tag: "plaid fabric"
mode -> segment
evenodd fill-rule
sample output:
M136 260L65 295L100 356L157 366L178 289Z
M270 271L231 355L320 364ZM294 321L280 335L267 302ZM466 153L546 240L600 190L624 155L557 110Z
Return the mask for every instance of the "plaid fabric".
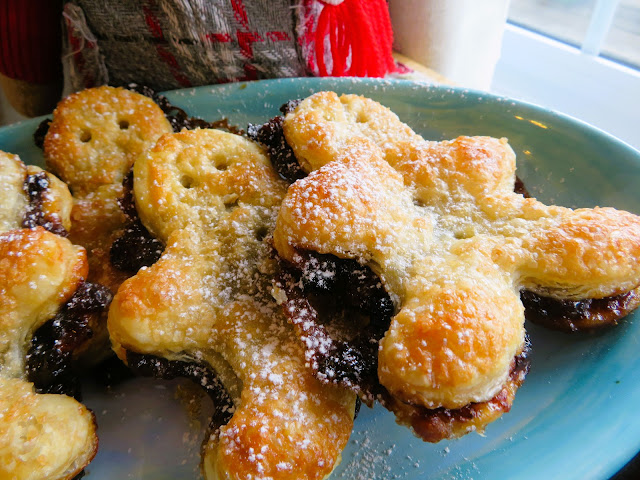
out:
M100 84L123 85L132 82L143 83L157 90L162 90L217 83L279 77L305 76L309 74L296 35L298 12L292 0L76 0L64 5L64 20L66 35L63 55L68 90L75 90Z

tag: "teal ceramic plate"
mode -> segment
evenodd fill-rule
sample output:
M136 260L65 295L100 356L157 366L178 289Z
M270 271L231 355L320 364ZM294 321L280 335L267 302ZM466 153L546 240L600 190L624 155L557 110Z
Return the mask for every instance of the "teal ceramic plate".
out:
M531 373L517 395L512 411L488 427L484 436L472 434L455 441L427 444L413 437L408 430L395 425L393 416L382 408L362 409L342 462L331 479L412 479L608 479L640 449L640 380L640 314L631 315L617 327L598 334L567 335L527 325L533 346ZM518 157L518 173L534 196L545 202L572 207L607 205L640 213L640 152L580 121L534 106L478 92L435 87L412 82L341 79L287 79L168 92L169 99L192 114L212 121L224 117L242 128L275 116L281 103L324 89L368 95L391 108L400 118L428 139L447 139L462 135L488 135L508 138ZM89 384L84 400L96 413L100 437L100 452L87 470L89 480L116 479L198 479L199 444L206 419L206 401L200 416L187 415L176 382L170 383L142 379L128 381L108 390ZM0 148L20 154L26 162L42 163L42 155L32 144L32 134L39 120L33 120L0 129Z

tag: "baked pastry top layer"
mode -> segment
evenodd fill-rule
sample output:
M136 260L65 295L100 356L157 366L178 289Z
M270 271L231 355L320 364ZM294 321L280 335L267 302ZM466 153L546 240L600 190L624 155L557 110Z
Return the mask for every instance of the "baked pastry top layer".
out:
M47 169L57 174L71 189L73 200L70 216L69 238L75 244L86 248L89 265L88 281L106 286L114 295L122 282L132 274L115 267L110 260L110 251L113 244L126 230L127 219L118 202L126 193L122 182L138 156L153 144L162 134L171 132L172 128L161 108L148 97L122 88L102 86L88 89L69 95L57 105L43 143L44 154ZM105 312L102 316L96 314L91 323L92 335L85 349L91 353L83 358L87 365L94 365L113 354L108 337Z
M204 447L203 463L207 478L298 478L323 479L332 471L349 436L353 422L355 398L353 394L320 382L307 370L301 345L271 294L271 285L278 268L269 241L280 203L286 192L286 183L280 179L259 147L243 137L215 130L196 130L163 136L149 152L138 159L134 167L134 192L138 214L147 228L167 246L158 263L141 270L122 285L112 304L109 315L109 329L114 346L120 357L126 360L128 351L180 361L195 362L215 370L233 402L227 425L216 425Z
M24 164L17 155L0 151L0 197L3 201L0 205L0 233L23 226L28 222L32 221L34 225L46 226L50 230L54 230L56 226L61 232L70 229L70 217L72 206L72 198L67 186L54 175L48 174L38 167ZM33 189L29 183L34 183Z
M19 379L0 376L0 445L0 478L15 479L34 479L70 480L77 476L96 454L98 444L94 419L92 413L72 398L62 395L34 393L31 385Z
M26 479L71 479L85 467L96 453L97 439L93 414L76 400L62 395L36 394L33 385L27 381L26 358L34 332L46 322L51 321L59 310L68 302L87 276L87 262L85 250L59 235L50 232L38 224L30 228L22 228L23 223L34 213L45 226L52 223L68 225L71 197L65 185L53 176L33 167L25 167L17 156L0 152L0 177L3 181L0 193L0 462L0 477ZM42 187L38 208L34 210L29 198L29 179L35 175Z
M431 408L460 408L472 402L487 401L499 392L508 378L512 361L524 347L524 311L519 295L521 288L562 299L602 298L633 291L640 283L636 260L640 252L640 220L636 215L608 208L574 210L547 205L515 193L515 156L506 139L463 137L444 142L425 141L384 106L363 97L322 92L303 100L284 120L284 134L302 168L311 174L291 186L280 212L273 240L280 255L291 262L299 252L310 251L357 259L378 274L398 310L380 344L378 372L380 381L394 397L406 403Z
M82 195L95 190L102 185L120 184L138 156L154 143L161 135L172 131L171 126L159 106L148 97L122 88L103 86L81 91L70 95L61 101L54 111L52 120L44 142L45 155L48 168L68 184L74 195Z
M123 232L127 220L117 201L124 195L123 180L132 167L137 157L153 145L160 136L173 130L162 109L148 97L126 89L103 86L81 91L68 96L59 103L54 112L52 121L44 140L44 152L47 168L69 185L74 197L70 235L71 240L87 249L90 266L90 280L109 287L114 294L130 273L120 271L111 265L109 253L112 244Z

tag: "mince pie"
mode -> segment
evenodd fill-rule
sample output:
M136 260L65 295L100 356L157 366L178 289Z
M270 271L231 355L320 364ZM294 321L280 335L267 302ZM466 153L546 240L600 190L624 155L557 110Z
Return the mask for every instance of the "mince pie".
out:
M271 235L281 201L288 185L280 179L260 147L243 137L218 130L202 129L163 136L152 149L137 159L134 167L133 190L137 212L144 226L166 246L159 260L124 282L112 302L107 326L117 355L138 372L169 378L181 375L196 379L214 399L215 412L203 451L203 468L206 478L325 479L337 464L351 432L356 400L354 393L318 381L306 367L303 347L271 294L279 266L271 245Z
M58 393L77 394L77 383L73 368L81 355L87 355L86 344L91 335L91 325L106 307L111 297L99 286L85 282L88 267L85 250L65 239L71 208L71 197L66 187L60 180L36 167L26 167L17 156L0 152L0 452L0 478L24 478L71 479L80 473L96 454L97 440L93 414L72 397Z
M288 266L277 293L306 348L307 356L319 379L345 385L365 396L373 395L425 440L434 441L478 430L508 410L527 370L528 343L524 326L526 308L535 310L538 297L569 308L580 304L582 315L545 323L567 330L590 329L615 322L639 304L640 217L610 208L576 209L548 206L516 192L515 155L505 138L465 137L440 142L424 140L381 104L359 96L320 92L295 105L281 121L286 146L307 176L292 184L282 204L274 233L274 245ZM341 314L325 315L327 296L340 299ZM359 291L353 295L334 285L346 284L364 279ZM595 313L593 306L615 306L608 316ZM345 261L362 274L341 272ZM373 291L374 309L361 297ZM369 345L360 335L370 333Z

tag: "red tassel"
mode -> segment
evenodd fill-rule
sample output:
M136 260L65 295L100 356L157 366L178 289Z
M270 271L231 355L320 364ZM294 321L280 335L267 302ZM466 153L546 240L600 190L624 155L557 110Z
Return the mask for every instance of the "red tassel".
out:
M315 34L312 38L314 43L315 59L310 59L311 67L314 60L319 76L343 76L380 77L397 70L392 55L393 34L386 0L327 0L322 2L322 10L318 18Z

